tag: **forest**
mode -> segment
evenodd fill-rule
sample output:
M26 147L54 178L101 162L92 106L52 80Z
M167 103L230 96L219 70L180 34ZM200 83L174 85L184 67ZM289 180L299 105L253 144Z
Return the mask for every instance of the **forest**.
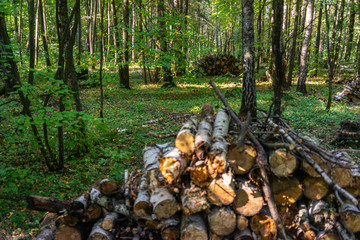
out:
M80 239L105 239L241 239L294 239L360 239L360 213L358 202L360 198L360 83L360 0L91 0L0 0L0 239L66 239L79 233ZM330 206L335 215L326 212L322 217L333 221L331 227L312 215L308 216L311 223L293 220L301 217L302 206L310 207L321 201ZM251 199L262 207L248 206L252 214L239 211L238 193L250 189L260 195L260 199ZM95 236L92 230L109 212L114 212L114 225L109 232L114 235ZM136 213L136 207L144 188L150 196L152 214ZM92 198L93 189L111 189L101 195L114 204L103 206L97 197ZM211 189L224 183L229 176L231 184L220 188L230 188L234 196L229 199L219 190ZM175 203L164 210L155 209L163 195ZM76 206L79 195L92 200L92 208ZM294 201L279 199L284 194L295 194L300 185L301 191ZM285 161L277 171L270 161L274 156ZM246 170L237 172L239 162L230 158L246 159ZM36 238L44 229L51 230L51 238ZM195 201L202 209L189 209L187 201ZM32 206L40 197L53 197L36 206ZM295 186L281 181L297 178ZM243 181L253 181L249 174L257 174L258 179L249 184ZM114 199L124 200L119 211ZM295 212L289 221L283 213ZM55 213L46 223L47 211ZM349 180L337 179L350 173ZM323 181L318 189L308 189ZM57 204L56 209L49 210L48 205ZM262 221L274 221L272 227ZM280 186L289 186L286 190L279 190ZM226 228L234 222L232 231ZM218 121L227 122L225 127ZM154 171L152 164L159 165Z

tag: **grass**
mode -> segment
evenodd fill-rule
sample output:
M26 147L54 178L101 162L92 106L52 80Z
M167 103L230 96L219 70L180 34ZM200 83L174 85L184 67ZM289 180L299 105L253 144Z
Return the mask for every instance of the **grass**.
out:
M176 79L178 87L171 89L163 89L156 85L143 85L141 78L141 73L134 70L131 74L132 90L119 89L117 85L116 74L109 72L105 74L105 90L104 120L99 119L99 88L82 89L82 97L85 110L89 115L87 122L88 136L90 144L90 152L81 158L71 157L65 161L65 171L61 173L54 173L47 171L37 149L33 147L29 129L21 130L17 129L12 121L20 116L21 107L18 102L12 102L0 107L0 220L0 230L0 236L6 233L16 237L22 234L35 234L40 220L43 213L26 210L26 195L32 194L71 199L84 190L88 189L93 182L103 176L121 180L123 169L142 166L142 148L148 144L169 141L169 139L158 139L148 136L148 132L165 133L176 133L185 119L192 115L198 114L203 103L210 102L216 108L220 107L221 103L209 85L209 77L196 78L192 77ZM335 148L330 144L339 128L338 124L344 120L360 120L360 105L341 102L334 102L330 112L325 111L326 102L328 89L323 79L313 79L308 83L307 88L312 94L305 96L296 93L294 88L286 91L283 100L284 111L283 115L295 130L312 133L319 138L322 144L330 148ZM238 111L241 101L241 85L239 78L213 77L214 81L228 97L229 104ZM258 106L263 109L268 109L272 100L272 88L270 83L257 83L257 98ZM334 92L340 91L343 87L336 84ZM0 104L7 100L0 97Z

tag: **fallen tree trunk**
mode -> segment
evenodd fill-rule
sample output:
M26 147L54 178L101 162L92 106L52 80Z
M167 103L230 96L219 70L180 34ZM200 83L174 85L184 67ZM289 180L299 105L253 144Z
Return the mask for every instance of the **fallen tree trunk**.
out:
M70 207L71 203L71 201L67 200L59 199L51 197L37 196L33 195L29 195L26 199L28 205L27 207L32 210L45 211L56 213L60 213L63 212Z

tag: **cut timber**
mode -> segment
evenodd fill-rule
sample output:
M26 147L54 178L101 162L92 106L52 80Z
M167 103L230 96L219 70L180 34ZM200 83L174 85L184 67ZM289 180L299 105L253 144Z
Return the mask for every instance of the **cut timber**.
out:
M354 177L353 176L353 180L349 187L346 188L347 191L355 197L356 197L360 196L360 177L358 176Z
M237 225L237 229L241 231L246 230L244 229L248 228L249 222L248 224L248 220L245 216L239 215L238 214L236 219Z
M194 240L192 239L201 240L207 240L208 238L207 229L205 223L203 219L200 214L196 214L194 215L189 215L191 216L184 215L182 216L181 225L181 239L184 240Z
M163 176L164 176L168 183L171 183L179 177L184 171L188 164L188 160L187 158L182 156L182 152L179 149L175 148L173 150L168 153L160 159L160 170Z
M197 123L195 119L190 119L190 120L184 123L184 124L177 135L175 141L175 146L183 153L187 155L190 155L194 153L194 149L195 137L197 127Z
M295 218L298 213L298 209L293 205L289 206L279 206L278 209L279 214L282 222L283 222L285 228L289 229L293 227L294 227L294 222Z
M254 147L250 145L246 144L243 146L244 150L243 151L239 151L238 147L237 149L237 143L233 144L229 147L228 157L227 155L230 166L234 172L236 174L240 175L246 173L252 168L254 164L256 159L257 153Z
M174 196L170 193L168 189L162 185L158 178L159 174L159 161L158 159L160 154L166 153L170 152L173 148L172 143L167 143L165 144L152 146L148 146L144 148L143 153L144 169L146 170L147 176L148 190L150 194L150 202L153 207L153 213L160 219L168 218L174 215L178 210L178 205Z
M102 209L99 205L95 204L90 204L90 205L86 210L84 213L85 220L88 221L92 221L96 220L101 217L102 213Z
M326 231L328 232L323 232L319 233L316 239L319 240L341 240L336 232L332 231Z
M259 213L257 214L251 218L250 225L252 231L254 231L257 236L262 240L269 240L276 239L277 233L276 225L273 219L270 218L270 217L263 213Z
M190 177L192 182L200 187L205 187L209 186L212 180L208 170L208 166L205 161L201 160L195 163L193 167L190 168Z
M160 165L159 160L159 156L164 154L172 150L174 146L173 147L173 143L169 142L167 143L161 144L157 144L150 146L146 146L143 150L143 156L144 168L147 171L158 169Z
M64 211L70 207L71 201L49 197L30 195L26 198L28 204L28 208L32 210L42 211L49 212L59 213Z
M77 229L73 227L71 227L64 225L60 225L56 230L54 236L54 240L82 240L82 236L80 231Z
M141 178L141 182L140 187L138 192L137 197L134 203L133 209L134 213L135 214L140 217L148 217L151 215L152 211L152 207L150 201L150 197L148 191L148 186L146 180L146 175L144 172Z
M317 155L313 153L310 153L309 155L313 161L319 165L322 170L326 173L329 173L330 169L329 168L323 159L322 159ZM320 178L322 176L306 161L302 161L302 169L311 176Z
M206 191L198 187L193 186L190 188L185 188L182 193L181 198L182 204L182 208L185 215L189 215L197 213L203 211L207 210L209 207L209 205L206 198Z
M40 230L35 238L32 239L34 240L52 240L54 239L55 227L51 228L47 228Z
M360 231L360 212L358 208L355 205L351 204L343 204L340 209L340 214L341 218L349 230L350 230L355 233Z
M209 186L208 189L207 200L211 203L218 206L227 205L231 204L234 200L235 198L235 194L234 189L232 185L232 174L230 170L228 173L224 173L218 178L213 180Z
M201 112L201 116L202 118L199 124L198 130L195 137L195 153L198 158L198 159L202 160L209 151L211 143L212 126L213 120L213 116L214 112L212 107L211 104L204 104L202 107Z
M156 178L156 174L154 171L150 171L149 173L148 171L148 178L151 183L150 188L150 203L152 204L153 208L153 212L159 219L163 219L168 218L174 215L178 210L178 203L177 203L175 198L169 191L166 187L160 185L160 184Z
M300 204L299 209L299 210L295 219L295 223L298 230L298 234L297 235L301 238L299 239L311 240L315 239L316 235L313 230L310 229L310 222L309 217L308 210L305 204Z
M305 178L303 182L304 194L306 197L312 200L319 200L325 196L328 192L329 187L327 183L322 179L308 176L308 177Z
M100 188L101 193L107 196L110 196L115 194L115 193L119 192L119 186L117 182L116 181L112 181L108 179L103 179L102 181L101 179L99 190Z
M347 187L352 183L353 177L351 169L343 168L339 167L335 167L331 169L331 177L333 181L341 187Z
M244 216L253 216L259 212L262 208L264 204L264 201L262 196L262 192L252 184L248 182L242 182L239 189L237 190L235 199L233 205L233 207L236 212L236 213L240 214Z
M232 211L229 207L225 207L219 208L220 207L216 207L212 209L212 211L207 215L209 227L212 232L220 236L225 236L231 234L236 228L236 215L233 210Z
M116 220L117 219L119 218L119 214L114 212L107 212L102 222L101 223L101 228L107 231L110 231L114 229Z
M99 221L95 223L88 238L88 240L112 240L113 238L113 236L111 232L103 229L101 226L103 219L100 219Z
M227 166L227 162L226 157L228 149L228 144L225 138L227 136L229 128L230 119L228 114L224 108L220 108L216 116L214 124L214 130L212 136L212 144L210 148L210 162L207 164L210 164L210 174L215 177L220 174L226 171Z
M293 173L296 168L297 164L297 162L296 158L291 152L284 149L279 149L270 153L269 162L270 168L271 170L276 176L281 177L287 177Z
M271 188L273 192L274 196L274 199L276 203L282 206L290 205L296 202L302 195L302 186L299 181L295 178L294 177L288 178L281 178L273 177L271 180Z
M240 231L236 231L233 238L235 240L252 240L254 239L252 235L252 233L249 228L245 228L244 230Z
M90 198L92 202L97 204L105 208L110 211L116 212L128 217L132 216L131 215L129 209L126 207L125 202L123 199L117 199L115 198L102 195L101 193L98 189L92 188L90 192Z

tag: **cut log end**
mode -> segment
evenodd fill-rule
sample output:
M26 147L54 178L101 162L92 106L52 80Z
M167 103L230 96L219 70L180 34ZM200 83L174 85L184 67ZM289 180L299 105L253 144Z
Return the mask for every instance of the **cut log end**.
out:
M276 176L281 177L287 177L294 172L295 168L296 170L297 162L296 158L294 155L287 151L282 149L278 149L270 154L269 162L271 170Z
M246 216L252 216L256 214L262 209L264 202L262 195L262 193L260 190L253 186L247 186L240 189L236 192L236 196L233 205L234 210L239 214Z
M236 216L234 212L229 208L225 207L221 208L214 208L208 216L208 221L210 230L214 233L220 236L225 236L230 234L235 230L236 226Z
M269 240L276 239L277 233L276 225L273 219L272 219L268 216L262 213L259 213L252 217L250 222L250 226L253 231L263 240Z
M236 144L234 144L229 147L228 157L227 155L230 166L234 172L236 174L240 175L245 173L249 171L252 167L254 165L257 154L257 153L254 147L250 145L245 144L244 146L244 150L243 151L239 151L239 150L236 146Z
M302 195L302 186L299 181L295 178L294 177L290 178L277 178L275 177L271 179L271 188L273 192L274 196L274 199L276 203L282 206L290 205L296 202Z
M319 200L325 196L328 192L329 187L328 185L323 179L319 178L310 177L306 177L304 180L303 185L304 191L304 195L308 198L312 200Z

